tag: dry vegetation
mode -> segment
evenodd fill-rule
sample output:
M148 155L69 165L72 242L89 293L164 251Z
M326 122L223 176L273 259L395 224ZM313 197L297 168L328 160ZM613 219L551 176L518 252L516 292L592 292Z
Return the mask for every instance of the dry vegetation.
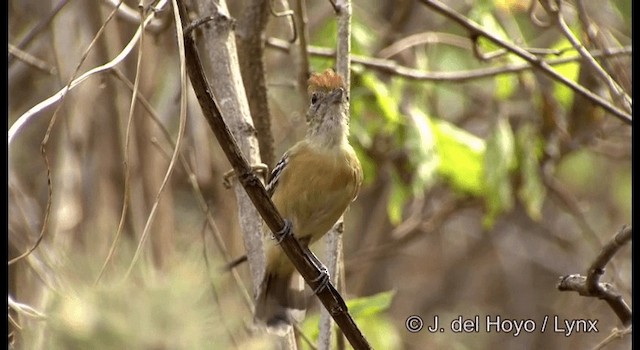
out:
M561 12L554 18L555 1L446 1L460 16L460 22L429 5L430 1L352 1L351 140L363 164L366 179L360 194L345 216L343 298L356 301L349 309L370 343L377 349L499 349L628 348L631 338L629 326L610 304L596 298L557 290L560 276L589 273L589 268L613 236L631 222L631 113L631 1L561 1ZM9 169L9 345L17 349L266 349L273 342L251 330L252 275L246 263L230 274L218 268L246 252L237 199L243 188L227 189L222 182L231 167L202 114L191 88L181 91L180 58L171 1L154 14L142 37L135 37L140 25L137 2L126 1L115 11L116 0L10 0L9 5ZM233 99L252 114L257 136L237 116L225 116L247 147L271 167L282 152L304 135L306 74L333 66L337 32L336 15L330 1L229 1L247 94L217 101L223 107ZM607 247L613 255L599 281L608 283L631 308L631 229L627 238ZM543 61L577 87L571 87L484 36L485 32ZM530 322L536 331L486 332L486 317ZM410 315L421 316L429 327L437 315L445 332L408 332L404 325ZM318 304L314 301L300 330L308 337L317 337ZM228 66L207 61L215 94L233 84L218 78ZM479 331L455 333L450 323L460 316L469 319L479 316ZM249 59L264 45L265 80L256 77ZM46 100L95 67L102 67L55 101ZM589 320L581 331L565 337L563 320ZM213 23L194 29L204 58L206 36ZM190 0L191 20L208 14ZM263 43L254 25L260 17L266 21ZM478 23L483 32L473 42L469 23ZM249 5L261 4L257 18L249 17ZM540 330L547 316L550 323L544 333ZM586 326L596 320L598 333ZM155 3L145 2L145 16Z

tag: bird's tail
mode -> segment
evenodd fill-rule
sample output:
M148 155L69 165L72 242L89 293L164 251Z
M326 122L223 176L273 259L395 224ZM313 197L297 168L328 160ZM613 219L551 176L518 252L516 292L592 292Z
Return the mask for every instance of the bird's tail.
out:
M269 333L283 336L291 329L293 322L299 322L304 318L306 306L306 299L304 295L304 281L300 275L296 272L292 274L280 275L267 272L258 290L254 317L254 321L265 326Z

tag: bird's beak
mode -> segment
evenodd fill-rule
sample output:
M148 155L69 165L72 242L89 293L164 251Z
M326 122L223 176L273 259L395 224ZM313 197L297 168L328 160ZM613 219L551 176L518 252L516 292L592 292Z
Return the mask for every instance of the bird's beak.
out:
M330 93L330 102L337 104L342 103L343 97L345 94L345 92L343 88L339 88Z

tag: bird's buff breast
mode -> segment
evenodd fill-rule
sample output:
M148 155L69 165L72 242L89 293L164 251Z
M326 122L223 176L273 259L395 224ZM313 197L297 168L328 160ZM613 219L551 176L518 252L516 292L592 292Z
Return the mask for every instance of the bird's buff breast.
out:
M355 197L360 184L359 164L354 164L355 159L351 149L339 149L334 152L316 152L312 150L306 150L292 154L286 170L291 170L283 172L279 190L273 196L273 201L283 217L291 220L296 237L304 242L308 240L310 244L322 237L335 223ZM307 144L300 147L309 147Z

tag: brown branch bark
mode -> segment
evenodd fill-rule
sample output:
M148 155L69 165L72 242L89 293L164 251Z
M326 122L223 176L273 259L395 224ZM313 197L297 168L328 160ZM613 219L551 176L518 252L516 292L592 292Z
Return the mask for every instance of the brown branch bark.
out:
M271 168L275 166L274 141L271 129L271 120L267 97L266 83L263 57L265 44L265 31L268 20L269 7L269 0L252 0L247 3L239 20L236 35L238 42L238 56L245 89L253 121L256 128L261 160Z
M238 143L241 150L251 165L257 165L261 163L258 142L243 84L240 70L235 37L235 20L230 15L224 0L212 1L195 1L198 16L210 18L207 26L199 27L202 31L201 47L206 58L203 63L207 64L208 71L212 80L216 82L210 89L217 98L224 113L225 121ZM240 184L236 182L232 185L237 201L239 223L243 237L243 242L248 258L250 271L255 292L262 279L264 270L265 258L263 244L262 220Z
M322 273L292 234L287 234L287 226L268 195L264 187L252 170L238 146L235 139L226 125L217 102L214 97L207 81L195 43L191 33L187 33L184 37L188 74L204 115L247 194L271 231L278 233L284 233L280 245L307 283L315 290L319 287ZM318 297L347 337L352 346L356 349L370 349L370 346L349 314L345 303L332 284L328 285L317 293ZM186 8L182 0L179 0L179 10L182 18L188 18Z
M350 0L338 0L333 3L336 11L337 30L336 61L336 72L342 76L344 80L347 93L350 95L350 64L351 42L351 26L352 6ZM327 267L336 286L340 276L338 267L342 262L343 252L342 235L344 228L344 216L341 216L325 237L327 255ZM318 340L318 346L319 350L331 349L331 338L333 326L331 320L326 312L321 312L320 317L320 332ZM347 287L344 284L340 286L343 293ZM307 49L305 45L305 54Z
M299 41L296 47L297 53L297 69L298 67L297 81L298 89L301 95L306 97L307 93L306 86L307 88L307 81L310 76L310 68L308 47L309 37L308 23L306 9L306 0L297 0L295 3L295 25Z
M561 276L557 288L561 291L577 291L581 296L594 297L605 300L616 314L624 326L627 327L631 325L632 311L611 283L601 283L600 278L604 273L606 264L611 260L621 247L631 241L632 234L632 230L631 226L623 226L611 240L604 246L599 254L589 268L586 277L576 274Z

